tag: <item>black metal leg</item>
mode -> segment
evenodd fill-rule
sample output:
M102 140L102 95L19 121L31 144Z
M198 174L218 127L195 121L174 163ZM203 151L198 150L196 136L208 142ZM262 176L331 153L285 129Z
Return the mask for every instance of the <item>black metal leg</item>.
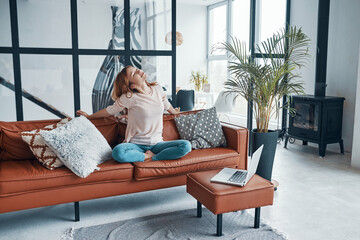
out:
M284 148L287 148L288 140L289 140L289 136L287 134L285 135Z
M319 143L319 156L321 157L325 157L326 148L327 144L323 143Z
M254 228L259 228L260 224L260 206L259 208L255 208L255 217L254 224Z
M301 145L308 145L308 142L307 141L303 141L303 144Z
M79 202L74 202L75 212L75 220L76 222L80 221L79 205Z
M217 214L217 234L215 235L219 236L222 236L222 214Z
M341 154L344 154L344 148L343 141L342 138L339 142L340 146Z
M197 217L200 218L202 217L202 205L198 200L197 202Z

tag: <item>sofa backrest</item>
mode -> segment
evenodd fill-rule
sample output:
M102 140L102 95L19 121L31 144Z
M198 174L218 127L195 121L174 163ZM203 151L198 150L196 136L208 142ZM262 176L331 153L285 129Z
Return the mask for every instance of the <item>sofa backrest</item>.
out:
M168 141L180 139L180 135L179 134L175 123L174 118L180 115L184 115L193 114L199 111L200 110L196 110L194 111L190 111L182 112L178 115L173 115L167 114L169 115L164 115L163 120L163 139L164 141Z
M45 126L53 124L60 121L58 118L53 120L44 120L28 121L6 122L0 121L0 160L24 160L35 159L35 157L30 150L28 144L23 141L20 135L21 132L25 131L29 131L45 127ZM103 118L95 119L91 120L91 121L103 135L112 147L116 145L117 141L117 122L114 117L109 117L107 118Z

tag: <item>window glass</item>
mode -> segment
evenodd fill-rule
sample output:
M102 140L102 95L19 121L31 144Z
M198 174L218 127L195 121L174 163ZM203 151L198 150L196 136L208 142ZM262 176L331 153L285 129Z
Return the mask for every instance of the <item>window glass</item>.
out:
M119 56L114 56L110 55L108 56L101 55L97 56L79 56L80 82L80 87L81 109L89 114L96 112L112 104L113 100L111 99L111 95L113 87L113 82L116 77L118 72L124 67L123 61L123 57Z
M226 4L223 5L209 10L209 54L214 55L224 55L224 52L217 50L213 52L211 51L213 46L218 43L226 41L226 21L227 17L226 10Z
M171 27L172 23L171 18L171 8L169 5L168 0L131 0L130 3L131 31L130 35L131 41L131 49L138 50L171 50L171 41L168 43L166 43L165 38L167 34L171 32Z
M216 92L218 93L224 89L224 85L223 85L227 78L227 60L213 60L209 62L209 76L210 92Z
M235 37L240 40L245 42L248 49L249 49L249 43L250 21L250 0L234 0L232 3L232 19L231 23L232 31L232 36Z
M13 65L12 54L0 54L0 121L16 121L16 115L15 96L14 88Z
M23 96L27 100L24 100L24 120L48 119L61 118L68 116L73 117L74 113L73 83L72 62L72 57L69 55L38 55L24 54L20 56Z
M240 96L239 95L236 99L235 107L234 108L233 112L242 116L247 116L248 104L247 100L244 98Z
M67 48L71 48L72 44L71 37L71 24L70 5L70 1L46 0L39 0L29 1L17 0L18 13L19 39L20 47L46 47Z
M259 0L259 3L257 11L257 17L259 24L257 28L256 34L258 34L256 38L256 43L260 43L270 37L276 32L280 30L281 28L285 27L286 17L286 0L275 0L271 1L265 0Z
M143 70L147 75L147 79L150 83L155 81L159 84L164 88L167 95L171 96L172 86L172 72L171 68L172 64L171 57L169 56L132 56L131 60L133 64L132 65Z
M77 0L78 7L78 28L79 48L90 49L124 49L124 7L123 0L106 0L108 1L100 0Z
M9 1L7 0L2 0L4 1L0 1L0 46L7 47L8 47L12 46L11 32L10 14L9 5Z

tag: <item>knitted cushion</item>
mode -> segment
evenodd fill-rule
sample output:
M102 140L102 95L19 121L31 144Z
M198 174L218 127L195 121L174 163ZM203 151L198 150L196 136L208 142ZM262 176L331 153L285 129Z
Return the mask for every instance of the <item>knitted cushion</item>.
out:
M45 167L51 170L63 166L63 164L52 150L46 145L44 140L43 139L40 134L40 130L49 131L50 131L70 121L66 118L60 121L60 122L49 125L41 129L38 129L30 131L21 132L20 134L22 139L28 144L30 149L38 161Z

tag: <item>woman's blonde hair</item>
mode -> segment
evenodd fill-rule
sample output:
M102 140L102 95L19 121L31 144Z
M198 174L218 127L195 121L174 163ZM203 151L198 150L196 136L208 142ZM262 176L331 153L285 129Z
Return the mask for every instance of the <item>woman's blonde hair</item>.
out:
M114 81L112 94L111 96L114 101L122 95L125 94L130 93L130 97L129 95L130 98L135 91L136 93L136 90L132 90L130 87L130 81L127 75L127 69L132 66L129 65L127 66L126 66L120 71L116 77L115 81ZM156 85L158 84L156 82L152 82L150 83L146 80L145 79L146 84L150 87Z

